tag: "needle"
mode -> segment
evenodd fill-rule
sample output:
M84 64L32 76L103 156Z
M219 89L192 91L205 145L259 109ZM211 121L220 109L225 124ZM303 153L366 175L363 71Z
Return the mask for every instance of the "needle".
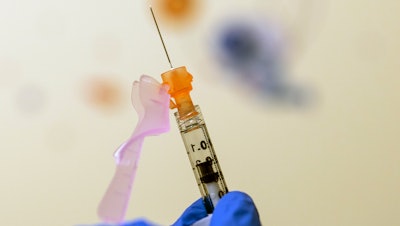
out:
M149 5L150 10L154 21L160 38L165 52L169 63L172 70L173 67L168 53L163 39L157 22L151 5Z

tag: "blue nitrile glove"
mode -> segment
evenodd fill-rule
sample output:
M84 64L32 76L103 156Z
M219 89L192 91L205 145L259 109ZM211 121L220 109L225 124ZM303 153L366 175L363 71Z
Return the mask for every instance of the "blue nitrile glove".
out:
M226 225L235 226L261 226L261 223L258 211L253 201L250 196L242 192L236 191L228 193L222 197L213 213L210 224L212 226L228 226Z
M261 224L258 212L254 203L250 196L245 193L237 191L233 191L228 193L221 198L212 215L208 215L202 200L201 198L196 201L185 210L181 216L172 226L190 226L194 224L198 226L202 225L217 226L260 226ZM144 219L137 219L137 220L126 222L118 226L160 226L157 224L152 223ZM99 224L94 226L112 226L114 225Z
M209 226L257 226L261 225L261 224L258 212L254 203L250 196L242 192L237 191L233 191L228 193L222 197L215 209L209 221ZM199 221L203 218L208 217L203 203L201 199L199 199L186 209L182 215L172 226L188 226L193 224ZM208 220L204 221L207 222Z

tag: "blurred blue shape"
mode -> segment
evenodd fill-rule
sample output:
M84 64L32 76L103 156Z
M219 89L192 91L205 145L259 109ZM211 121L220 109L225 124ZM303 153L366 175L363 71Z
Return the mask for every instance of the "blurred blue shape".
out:
M285 104L303 105L307 103L309 96L304 88L296 86L290 83L287 74L287 57L289 53L288 43L282 28L263 17L258 17L254 15L243 16L242 15L236 17L223 22L213 37L212 44L212 52L215 57L215 61L218 65L232 73L227 74L234 74L236 79L264 99L274 103Z
M258 51L258 46L259 44L257 40L257 35L253 33L253 31L248 27L238 25L240 26L234 27L229 28L223 32L225 32L221 37L220 43L222 50L226 52L227 56L229 56L229 60L233 63L245 64L249 61L254 60L259 57L260 51Z

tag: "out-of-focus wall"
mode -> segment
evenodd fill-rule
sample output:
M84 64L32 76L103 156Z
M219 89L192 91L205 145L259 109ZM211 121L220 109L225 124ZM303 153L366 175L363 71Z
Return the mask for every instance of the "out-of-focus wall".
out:
M263 1L209 1L204 2L193 25L180 32L159 21L174 65L186 65L194 77L193 99L201 106L229 188L246 192L254 198L264 225L334 226L367 225L400 225L400 147L398 139L400 132L400 76L400 31L399 22L400 2L396 1L313 1L283 1L267 3ZM21 225L62 226L97 222L96 208L114 172L113 152L132 132L137 121L136 114L130 103L131 83L144 73L157 77L169 68L145 1L74 0L70 1L27 0L9 1L2 0L0 4L0 171L0 218L3 225ZM302 19L304 26L294 26L291 31L298 45L289 66L293 79L311 82L316 101L311 107L293 108L265 105L223 78L207 56L201 42L215 21L232 12L250 12L257 9L272 15L289 27ZM146 140L127 216L128 220L143 216L162 224L171 224L199 195L181 139L171 114L171 132Z

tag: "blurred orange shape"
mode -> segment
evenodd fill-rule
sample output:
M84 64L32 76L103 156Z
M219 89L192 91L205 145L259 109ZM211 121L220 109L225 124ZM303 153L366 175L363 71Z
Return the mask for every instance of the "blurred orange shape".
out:
M161 15L161 22L166 21L173 25L181 25L187 22L191 22L194 18L198 11L200 7L200 1L196 0L154 0L152 1L154 4L156 17Z
M85 88L85 98L92 106L106 110L116 108L120 104L121 100L121 94L119 86L114 80L106 78L93 78L86 83Z
M167 1L163 1L163 5L165 12L171 14L172 16L176 16L179 17L189 13L193 10L193 0L165 0Z

